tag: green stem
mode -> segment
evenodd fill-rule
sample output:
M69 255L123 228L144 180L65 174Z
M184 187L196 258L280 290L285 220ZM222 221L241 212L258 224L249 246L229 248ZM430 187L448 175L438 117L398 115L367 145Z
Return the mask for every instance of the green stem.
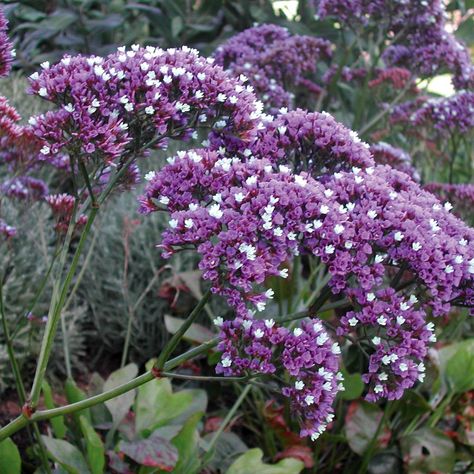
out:
M251 378L247 376L233 377L226 377L204 376L195 376L191 375L181 374L170 372L162 371L160 374L165 377L186 380L199 381L224 382L247 381Z
M364 474L367 472L368 466L374 451L376 449L378 437L382 429L386 422L390 417L393 405L391 402L388 402L375 432L364 454L361 467L359 473Z
M187 318L168 342L165 346L157 360L155 364L155 367L160 370L163 368L168 358L176 348L183 336L199 314L206 304L209 299L211 295L211 291L208 289L199 302Z
M4 306L3 301L3 283L0 279L0 317L2 321L2 326L5 338L5 341L8 355L12 369L19 398L21 404L24 404L26 399L26 391L22 380L21 373L18 362L15 355L14 349L10 335L6 318Z
M203 462L204 466L208 463L212 456L212 451L220 436L224 430L230 422L252 387L252 384L247 384L236 401L229 411L212 438L207 447L207 451L204 457Z
M361 137L369 131L375 125L383 118L392 111L394 106L398 104L408 90L413 84L413 81L409 81L406 85L388 106L382 110L377 114L363 127L359 131L359 136Z
M156 372L152 369L126 383L116 387L110 390L78 402L48 410L42 410L35 412L32 416L28 418L23 414L19 416L0 430L0 441L10 436L21 429L30 424L39 421L45 421L58 416L65 416L90 407L94 406L121 395L138 387L152 380L156 377ZM219 340L218 338L214 338L174 358L165 363L163 368L167 371L171 370L178 366L182 363L206 352L217 345Z
M57 327L72 280L77 268L82 251L99 208L92 208L81 236L70 267L65 279L57 302L53 299L50 312L43 339L39 358L30 397L31 408L36 408L40 396L42 383L45 375L47 366L51 352ZM70 227L74 227L73 223Z
M10 335L6 318L3 300L3 283L0 279L0 316L2 323L7 351L14 377L20 403L23 405L26 400L26 390L22 380L21 373L18 362L15 355L11 336ZM33 431L39 446L39 451L41 462L47 474L51 473L48 459L45 447L37 424L33 424Z

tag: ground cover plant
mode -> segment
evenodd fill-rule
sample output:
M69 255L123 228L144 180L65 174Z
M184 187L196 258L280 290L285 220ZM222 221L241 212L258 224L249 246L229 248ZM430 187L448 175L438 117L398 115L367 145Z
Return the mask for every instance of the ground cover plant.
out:
M262 24L236 23L228 13L240 7L232 2L189 2L112 5L70 4L43 8L8 4L0 12L0 146L0 318L0 389L2 396L0 439L0 472L75 473L298 473L302 472L391 473L472 472L474 451L472 399L474 391L474 262L473 195L474 70L469 51L474 6L469 3L307 0L298 2L292 16L269 2L249 2L247 19L257 14ZM144 30L108 28L116 22L133 25L136 11L171 19L171 29ZM450 86L450 94L435 94L432 84L441 76ZM14 35L10 38L6 13L11 17ZM56 33L41 35L45 24ZM58 40L73 35L71 44Z

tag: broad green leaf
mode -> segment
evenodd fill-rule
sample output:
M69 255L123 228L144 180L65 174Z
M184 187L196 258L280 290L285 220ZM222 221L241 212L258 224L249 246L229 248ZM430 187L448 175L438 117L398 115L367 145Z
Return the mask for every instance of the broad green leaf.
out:
M167 424L187 410L192 403L193 397L192 393L184 391L173 394L172 390L171 383L167 378L153 380L139 387L135 403L136 428L136 432L144 434L145 436L158 427ZM149 370L153 365L153 360L146 365Z
M462 347L447 361L445 376L448 386L454 393L462 393L474 389L474 350L471 350L467 347Z
M168 472L172 472L178 460L178 451L176 447L172 445L170 441L154 433L150 437L130 442L122 441L119 444L119 450L134 461L143 466L158 468Z
M104 402L112 415L114 426L118 426L120 422L127 414L134 401L135 395L135 390L133 390ZM138 375L138 368L136 364L131 363L120 369L112 373L108 378L104 385L104 391L110 390L131 380Z
M340 393L340 397L344 400L353 400L358 398L362 395L364 388L364 384L360 373L355 373L351 374L346 371L348 370L342 369L342 371L344 378L343 384L345 389L344 391Z
M53 460L58 463L70 474L90 474L91 472L88 467L87 463L79 449L66 441L57 439L47 436L41 435L47 450Z
M196 323L192 323L185 333L183 337L184 339L192 342L201 343L208 341L213 338L215 334L205 327L201 325ZM175 334L185 321L184 319L174 317L169 315L165 315L164 320L166 329L172 334Z
M62 416L58 416L51 419L50 421L55 437L61 439L65 437L67 429ZM44 380L42 385L42 389L44 398L44 403L47 409L51 409L55 408L52 391L50 386L46 380Z
M263 463L262 459L263 455L262 451L257 448L248 451L239 457L230 467L225 474L248 474L252 473L259 474L299 474L304 468L304 463L301 461L294 458L286 458L273 465Z
M382 410L376 405L363 401L365 402L355 402L351 403L345 421L345 427L346 437L349 445L352 450L359 455L363 454L376 433L378 426L383 415ZM383 428L378 437L378 444L380 444L385 436Z
M8 438L0 442L0 473L17 474L21 474L21 459L19 451L17 447L13 441L9 438Z
M452 473L455 460L455 449L453 441L447 436L439 430L431 428L422 428L401 439L401 445L403 457L408 467L408 473L425 474L435 472Z
M176 474L194 474L198 472L200 467L199 452L199 448L198 444L199 438L199 434L197 430L197 426L204 414L198 412L191 416L186 422L177 436L172 439L172 443L178 450L178 462L173 471Z
M80 424L82 433L86 442L87 460L92 473L93 474L101 474L104 472L105 462L105 452L103 443L100 437L93 428L85 416L80 416Z

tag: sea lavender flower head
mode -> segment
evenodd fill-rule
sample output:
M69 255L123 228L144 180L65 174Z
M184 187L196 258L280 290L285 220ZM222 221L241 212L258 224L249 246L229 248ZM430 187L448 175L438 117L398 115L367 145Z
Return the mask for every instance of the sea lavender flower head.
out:
M0 8L0 78L7 76L10 71L12 62L14 58L14 51L11 43L7 35L8 22L5 16L2 8Z
M435 315L446 315L453 303L468 301L473 284L474 232L449 212L450 208L422 189L405 174L386 166L374 166L369 150L355 136L324 114L314 115L322 131L300 110L286 116L278 117L272 122L266 122L269 137L260 136L254 145L237 156L224 150L194 150L182 152L160 171L154 173L141 200L141 211L145 213L167 209L170 213L170 228L164 232L161 246L166 257L183 247L194 246L201 256L200 268L215 292L225 296L240 316L251 307L261 312L271 295L256 289L270 276L285 276L287 261L300 253L312 255L325 264L331 277L329 285L334 294L344 294L353 301L355 314L342 330L359 332L358 314L366 312L367 324L387 327L387 314L396 315L414 305L413 324L429 310ZM415 331L404 327L399 335L402 346L409 335L412 339L411 352L404 355L418 365L433 337L423 330ZM393 393L402 394L394 388L398 383L402 389L418 380L394 369L389 375ZM373 378L369 378L371 385L370 396L383 397ZM313 156L324 161L324 167L298 157L303 149L301 156ZM372 302L388 292L383 305L384 314L379 313L380 305ZM288 140L277 146L269 146L288 134ZM396 297L389 296L391 291L396 291ZM366 294L374 295L368 301Z
M316 440L325 430L333 418L333 405L337 392L344 389L341 382L342 376L338 371L340 350L338 345L332 341L318 320L310 319L304 321L292 331L277 324L272 320L258 320L250 318L239 317L232 321L225 321L220 326L220 342L218 348L221 352L221 361L217 364L216 373L228 376L270 376L278 376L278 380L285 380L287 384L278 383L281 393L290 400L294 416L299 420L301 427L300 436Z
M254 89L257 96L262 99L267 109L272 113L282 107L292 107L293 95L299 85L304 85L311 93L320 93L320 87L309 79L316 71L318 61L331 59L332 53L331 43L326 40L314 37L297 35L291 36L287 29L274 25L260 25L246 30L233 37L222 45L218 47L214 55L216 62L237 76L245 76Z
M37 136L44 141L43 155L53 156L61 152L80 154L83 159L118 165L135 153L139 154L148 146L165 146L168 138L184 139L192 136L197 128L204 126L211 129L210 138L212 143L219 144L226 142L228 146L251 140L261 113L261 105L241 80L232 78L218 66L213 65L213 60L200 57L196 50L188 48L162 50L158 48L133 46L130 50L123 48L105 58L93 56L66 56L56 65L43 64L43 71L30 77L30 91L55 104L55 109L33 119L33 127Z

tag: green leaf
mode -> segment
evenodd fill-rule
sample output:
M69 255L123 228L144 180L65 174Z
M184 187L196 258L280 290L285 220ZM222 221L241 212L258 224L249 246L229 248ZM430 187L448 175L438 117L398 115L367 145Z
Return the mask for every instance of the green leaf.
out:
M266 464L262 462L263 453L260 449L256 448L248 451L239 457L230 467L225 474L248 474L252 473L261 474L299 474L304 468L304 464L302 461L292 458L286 458L273 465Z
M43 440L47 450L53 460L58 463L70 474L91 474L89 469L87 463L79 449L65 441L42 435Z
M158 468L168 472L172 471L178 460L178 450L172 445L170 441L162 437L157 434L153 433L150 437L130 442L122 441L119 444L119 450L134 461L143 466Z
M213 338L215 334L205 327L201 325L193 322L183 336L183 339L201 344ZM172 334L175 334L185 321L185 320L168 315L164 315L164 320L166 329Z
M177 37L184 27L184 24L182 18L178 16L176 16L172 19L171 24L171 32L173 36L173 37Z
M345 421L345 432L350 448L356 453L360 455L364 453L375 434L383 414L381 409L376 405L363 401L365 402L353 402L350 406ZM385 434L382 429L377 439L380 444Z
M453 472L455 457L455 449L453 441L447 436L439 430L431 428L422 428L401 439L401 446L404 460L408 466L408 472L413 473L420 474L436 472Z
M80 424L82 433L86 442L87 460L93 474L101 474L104 472L105 462L105 452L103 443L100 437L93 428L85 416L80 416Z
M340 397L344 400L353 400L358 398L362 395L364 388L364 384L360 373L354 373L352 374L348 373L346 369L341 369L342 374L343 372L344 379L343 383L345 390L340 393Z
M127 414L134 401L135 395L135 390L132 390L118 397L106 401L105 403L111 414L113 419L114 426L117 426ZM108 378L104 385L104 391L108 391L133 379L138 373L138 368L136 364L131 363L120 369L112 373Z
M153 380L148 383L143 385L138 388L138 393L135 404L136 428L136 432L144 434L145 436L159 426L167 424L187 410L193 401L193 395L187 391L183 391L173 394L170 379L163 378ZM149 370L153 365L153 360L146 365Z
M65 437L67 429L62 416L58 416L60 417L55 417L50 420L55 437L61 439ZM53 397L51 387L45 379L42 385L42 389L44 398L44 402L47 409L51 409L55 408L55 405Z
M76 403L80 401L85 400L87 396L84 391L83 391L76 385L75 381L71 379L67 379L65 383L65 391L66 397L69 403ZM73 414L73 418L76 424L79 426L79 418L82 414L87 417L90 422L91 420L91 415L89 409L83 409Z
M212 455L208 465L209 469L213 472L218 470L225 471L239 455L244 453L248 450L248 446L233 432L222 432L220 435L214 447ZM214 432L206 434L203 439L206 443L210 442L213 438L215 434Z
M198 472L200 467L199 452L199 448L198 444L199 438L199 434L197 430L197 426L204 414L198 412L191 416L186 422L177 436L172 439L172 443L179 451L178 462L173 471L176 474L193 474Z
M462 393L474 389L474 351L470 351L468 347L463 347L458 350L458 352L448 360L446 368L445 377L449 388L455 393Z
M9 438L8 438L0 442L0 473L17 474L21 474L21 459L19 451L17 447L13 441Z

